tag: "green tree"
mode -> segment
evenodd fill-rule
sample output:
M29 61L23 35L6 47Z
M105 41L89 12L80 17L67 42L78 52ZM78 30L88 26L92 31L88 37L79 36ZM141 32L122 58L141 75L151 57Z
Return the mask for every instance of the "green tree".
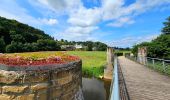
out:
M162 33L166 34L170 34L170 15L167 19L167 21L163 23L164 25L163 30L162 28Z
M6 52L10 53L19 52L23 52L24 45L22 43L13 41L12 40L11 44L7 45L6 48Z
M88 51L92 51L93 47L93 42L92 41L88 41L86 42L87 48Z
M5 50L5 42L3 38L4 37L0 37L0 52L4 52Z
M60 50L60 48L61 50L60 45L58 45L56 41L47 39L45 40L38 40L37 43L39 50L46 51L51 51Z

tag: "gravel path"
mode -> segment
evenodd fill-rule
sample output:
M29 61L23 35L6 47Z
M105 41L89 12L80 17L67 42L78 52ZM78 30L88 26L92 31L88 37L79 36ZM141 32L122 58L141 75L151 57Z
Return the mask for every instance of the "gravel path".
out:
M124 57L119 57L119 62L125 79L127 87L130 97L131 100L170 100L170 77L166 76L154 71L153 70L146 67L130 60Z

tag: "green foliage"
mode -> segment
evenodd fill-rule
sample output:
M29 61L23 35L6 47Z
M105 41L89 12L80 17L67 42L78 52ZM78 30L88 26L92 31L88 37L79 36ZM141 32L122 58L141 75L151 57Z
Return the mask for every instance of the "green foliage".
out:
M1 17L0 18L0 37L3 37L3 39L0 39L0 41L3 41L0 44L0 52L23 52L40 51L52 51L61 50L60 45L71 45L80 44L86 47L87 50L90 51L94 50L99 51L105 51L107 46L106 44L99 42L94 42L90 41L82 42L69 41L62 39L61 40L61 41L56 40L55 42L54 38L53 38L46 34L42 31L33 27L27 25L19 22L15 20L11 20Z
M164 24L164 28L162 29L162 33L166 34L170 34L170 15L167 19L167 21L162 24Z
M4 37L0 37L0 52L4 52L5 50L5 42L3 38Z
M53 51L60 50L60 48L61 50L60 45L58 45L56 41L47 39L44 40L40 39L42 40L38 40L37 43L38 49L41 51Z
M6 52L10 53L17 52L22 52L23 50L24 45L20 42L16 42L12 41L12 43L6 46Z
M170 59L170 17L168 17L167 20L167 22L164 22L164 26L165 25L162 30L162 34L155 39L150 42L144 42L140 44L133 46L132 51L135 55L137 55L138 47L142 47L143 46L147 47L148 55L148 56L153 57L163 58L166 59Z
M89 51L106 51L107 47L107 45L101 42L86 41L82 42L82 41L77 42L73 41L69 41L62 39L59 41L57 39L58 44L63 45L77 45L75 44L81 45L87 48L84 48L84 50Z
M0 52L24 52L39 51L43 50L44 51L51 50L49 51L56 50L60 50L60 48L56 41L53 38L46 34L42 31L33 27L29 26L25 24L23 24L14 20L10 20L2 17L0 17L0 37L4 37L5 38L0 38ZM43 43L40 43L41 42Z

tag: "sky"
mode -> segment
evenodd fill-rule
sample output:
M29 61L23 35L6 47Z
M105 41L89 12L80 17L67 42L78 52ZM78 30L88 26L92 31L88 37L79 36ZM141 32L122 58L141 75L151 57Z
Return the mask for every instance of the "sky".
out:
M58 40L65 39L71 41L100 41L105 43L110 46L127 47L131 47L136 44L145 41L150 41L158 36L161 32L161 28L163 27L163 23L168 16L170 16L170 0L0 0L0 16L5 17L9 19L14 19L18 21L29 25L42 30L46 33Z

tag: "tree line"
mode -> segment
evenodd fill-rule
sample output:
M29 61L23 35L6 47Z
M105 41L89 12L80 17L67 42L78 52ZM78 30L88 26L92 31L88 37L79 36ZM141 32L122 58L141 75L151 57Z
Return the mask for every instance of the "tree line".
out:
M135 55L137 55L138 47L143 47L143 46L147 47L147 56L151 57L162 58L166 59L170 59L170 16L165 20L167 21L163 23L164 25L163 29L162 27L162 31L161 35L160 35L155 39L150 42L144 42L133 46L132 51Z
M3 17L0 17L0 52L4 53L7 52L11 53L16 52L25 52L44 51L56 51L61 50L61 45L71 45L80 44L88 47L88 49L87 50L91 51L92 49L92 48L96 47L97 49L95 50L99 50L102 51L106 50L107 45L103 43L99 42L95 42L89 41L82 42L68 41L63 39L59 40L56 40L52 37L47 34L46 34L41 30L37 29L26 24L21 23L15 20L10 20Z

